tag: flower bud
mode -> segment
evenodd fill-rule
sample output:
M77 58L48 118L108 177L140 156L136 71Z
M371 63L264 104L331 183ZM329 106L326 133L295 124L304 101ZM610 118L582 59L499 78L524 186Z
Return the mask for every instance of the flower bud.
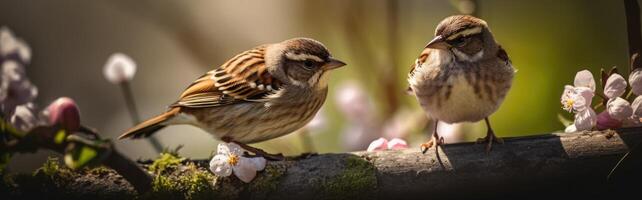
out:
M609 98L614 98L619 97L623 95L627 86L627 82L626 81L621 75L617 74L613 74L607 79L604 90L604 94Z
M80 117L79 110L75 102L71 98L65 97L61 97L56 100L48 106L46 110L48 113L49 124L59 124L64 129L70 131L75 131L79 130L80 126Z
M619 97L616 98L612 99L610 99L607 103L607 109L606 109L611 118L621 121L625 119L630 117L633 113L632 107L631 106L628 101L625 100Z
M629 85L631 86L631 90L633 94L638 95L642 95L642 68L638 68L634 70L633 70L630 75L629 78Z

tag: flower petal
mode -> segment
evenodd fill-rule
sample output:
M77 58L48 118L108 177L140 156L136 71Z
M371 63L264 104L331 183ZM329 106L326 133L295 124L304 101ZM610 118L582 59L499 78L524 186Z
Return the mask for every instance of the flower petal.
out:
M621 75L613 73L608 79L607 79L604 90L604 94L609 98L614 98L619 97L623 95L627 86L627 82L626 81Z
M239 162L237 165L233 166L233 173L242 181L246 183L249 183L256 176L257 172L255 164L248 158L244 157L240 157Z
M613 119L620 120L620 121L625 119L629 117L633 114L633 111L629 102L619 97L611 99L607 102L607 109L608 113Z
M618 120L612 118L607 111L604 111L597 115L597 117L596 128L599 130L611 129L620 128L622 125L622 121Z
M633 115L638 117L642 117L642 96L637 96L634 100L632 104L631 105L633 111Z
M400 149L404 149L408 148L407 142L404 140L399 138L395 138L391 140L390 140L387 145L387 148L390 149L396 150Z
M590 130L596 125L597 117L595 111L592 110L594 109L588 108L583 111L579 112L575 115L575 119L574 124L578 132L579 131L586 130Z
M227 143L227 146L229 150L229 153L234 155L241 156L243 155L243 153L245 150L237 144L235 143Z
M576 132L577 130L576 126L573 124L569 125L569 126L565 128L565 132L567 133Z
M229 151L228 143L227 143L222 142L218 144L217 149L217 154L220 155L226 155L226 156L230 154L230 149Z
M10 122L13 126L22 131L29 131L29 130L37 125L39 121L37 116L35 114L35 109L33 103L28 103L16 107L15 110L14 114L10 117Z
M255 157L251 158L248 158L251 163L253 164L256 171L262 171L265 167L267 162L265 158L261 157Z
M371 152L377 150L386 150L388 147L388 141L384 138L380 138L371 142L367 149L368 152Z
M583 70L579 72L578 72L575 77L574 84L575 87L585 87L589 88L593 91L595 91L595 85L596 85L595 81L591 72L587 70Z
M629 77L629 84L631 87L631 92L637 95L642 95L642 68L638 68L631 72L631 73Z
M215 155L210 162L210 171L212 171L215 175L223 177L226 177L232 174L232 167L228 162L228 156L224 155Z

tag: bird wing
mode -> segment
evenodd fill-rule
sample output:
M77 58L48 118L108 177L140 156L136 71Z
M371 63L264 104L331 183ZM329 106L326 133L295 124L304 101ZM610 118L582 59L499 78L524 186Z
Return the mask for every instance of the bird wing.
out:
M415 70L423 64L427 59L431 51L429 48L425 48L420 55L415 61L411 67L410 71L408 75L408 78L412 78L414 76ZM411 87L410 86L406 89L406 93L410 95L414 94L413 93L413 91Z
M212 107L233 104L243 102L259 102L266 101L269 95L278 89L281 83L268 72L265 63L264 57L266 46L260 46L242 53L229 60L218 68L208 72L195 81L189 86L185 90L181 95L178 101L169 107L182 107L195 108Z

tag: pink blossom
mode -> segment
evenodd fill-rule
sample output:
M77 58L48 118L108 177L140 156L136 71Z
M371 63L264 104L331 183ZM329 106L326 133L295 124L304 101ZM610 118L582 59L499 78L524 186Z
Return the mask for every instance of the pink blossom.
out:
M394 138L388 142L387 147L389 149L393 150L404 149L408 148L407 142L405 140L398 138Z
M384 138L380 138L371 142L367 149L368 152L370 152L378 150L384 150L388 149L388 140Z
M395 138L389 141L387 139L383 138L379 138L379 139L372 141L367 149L368 152L370 152L382 150L393 150L406 149L408 146L406 141L402 139L399 138Z

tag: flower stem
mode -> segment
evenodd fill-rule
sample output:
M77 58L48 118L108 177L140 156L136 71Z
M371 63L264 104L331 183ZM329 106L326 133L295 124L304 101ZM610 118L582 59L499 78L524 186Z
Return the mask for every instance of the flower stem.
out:
M133 123L135 125L141 122L140 118L138 114L137 109L132 91L128 81L125 81L120 84L125 100L127 106ZM149 140L151 144L156 151L158 153L162 152L163 148L159 141L153 135L149 137Z

